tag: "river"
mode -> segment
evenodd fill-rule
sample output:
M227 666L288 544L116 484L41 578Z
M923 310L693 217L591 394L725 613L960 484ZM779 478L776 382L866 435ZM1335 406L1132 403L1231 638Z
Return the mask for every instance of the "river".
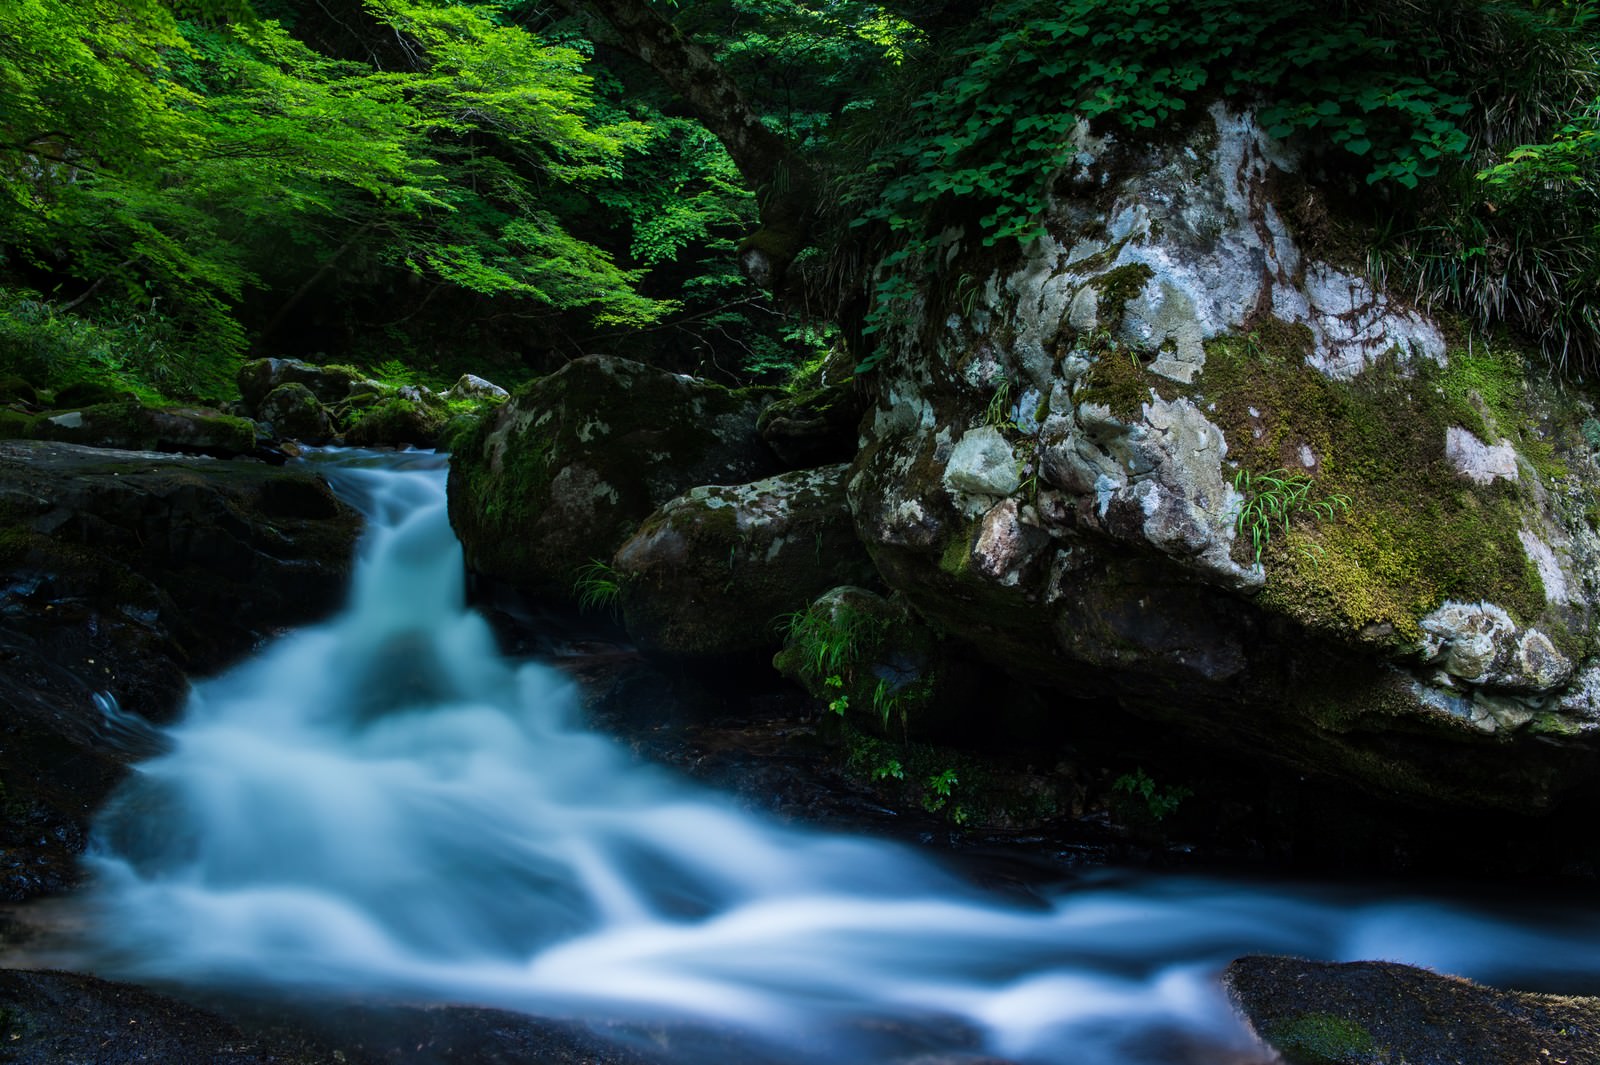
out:
M986 895L927 855L890 842L779 825L634 756L583 724L572 686L555 668L503 659L484 620L465 607L461 553L446 519L444 460L423 452L381 456L351 451L322 461L330 483L369 518L348 604L336 618L283 636L231 672L196 684L180 722L152 738L160 752L142 763L98 818L90 855L90 965L105 976L210 986L277 988L489 1005L566 1019L705 1026L739 1043L741 1061L844 1063L909 1059L946 1046L1016 1061L1081 1065L1241 1065L1271 1061L1227 1005L1217 977L1229 959L1257 951L1329 959L1390 958L1492 982L1581 990L1600 986L1600 911L1524 897L1499 907L1336 884L1279 883L1116 871L1074 877L1033 904Z

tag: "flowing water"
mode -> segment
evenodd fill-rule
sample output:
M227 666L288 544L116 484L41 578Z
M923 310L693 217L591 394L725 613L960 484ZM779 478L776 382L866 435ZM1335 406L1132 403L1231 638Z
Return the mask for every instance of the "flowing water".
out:
M1248 952L1404 960L1493 981L1594 984L1600 965L1600 914L1579 910L1519 916L1426 898L1369 899L1357 890L1115 873L1077 880L1036 906L988 897L909 849L878 841L780 826L633 757L579 722L572 688L555 669L501 659L484 620L464 608L460 550L446 521L443 460L422 453L378 458L352 453L324 465L331 482L370 519L348 607L334 620L285 636L233 671L196 685L185 713L101 815L92 852L95 967L109 975L220 986L292 984L296 989L499 1006L564 1019L702 1026L744 1041L743 1061L889 1061L944 1039L1021 1062L1251 1063L1269 1060L1231 1013L1216 980L1226 961Z

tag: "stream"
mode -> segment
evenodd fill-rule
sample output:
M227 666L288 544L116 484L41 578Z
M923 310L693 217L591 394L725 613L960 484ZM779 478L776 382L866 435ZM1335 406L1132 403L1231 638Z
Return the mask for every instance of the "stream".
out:
M1231 1011L1217 980L1224 964L1245 953L1401 960L1498 984L1577 992L1600 990L1600 910L1521 897L1499 906L1370 888L1112 871L1076 876L1033 901L988 895L932 858L898 844L778 824L631 755L625 747L584 727L571 683L555 668L501 658L486 622L464 606L462 554L447 522L443 457L345 452L320 459L333 487L369 518L347 607L333 620L287 634L229 673L197 683L180 722L158 735L129 738L156 747L96 820L85 966L105 976L156 982L480 1004L583 1023L703 1027L737 1043L742 1062L882 1062L947 1051L1072 1065L1242 1065L1272 1061Z

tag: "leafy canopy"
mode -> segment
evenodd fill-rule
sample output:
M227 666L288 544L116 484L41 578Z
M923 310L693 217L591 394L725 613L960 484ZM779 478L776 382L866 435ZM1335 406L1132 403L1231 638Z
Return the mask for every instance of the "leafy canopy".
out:
M124 298L156 303L227 356L242 350L245 332L231 312L251 286L293 283L354 249L372 261L471 292L514 296L550 308L586 307L598 322L637 324L655 319L670 305L637 293L638 275L576 235L545 204L551 194L611 175L649 132L637 121L597 122L584 55L500 22L491 6L438 0L371 0L366 11L399 40L407 60L398 70L321 55L271 21L181 22L157 0L19 0L0 9L0 169L0 226L7 255L50 275L119 288Z

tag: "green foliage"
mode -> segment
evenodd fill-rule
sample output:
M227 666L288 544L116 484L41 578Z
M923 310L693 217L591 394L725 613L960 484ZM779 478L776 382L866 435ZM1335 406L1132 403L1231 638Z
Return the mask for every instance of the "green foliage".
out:
M910 112L910 124L882 142L871 168L877 182L852 186L857 221L883 235L885 248L866 327L869 334L903 320L921 276L937 273L946 241L963 229L990 245L1035 239L1056 178L1074 164L1083 125L1138 138L1156 136L1219 97L1254 108L1267 130L1321 155L1321 167L1374 185L1386 214L1406 220L1448 201L1473 211L1481 201L1472 195L1406 198L1424 182L1453 189L1487 151L1555 133L1554 139L1511 155L1483 178L1490 188L1524 188L1547 198L1554 182L1568 202L1579 194L1594 148L1587 118L1573 119L1575 93L1594 82L1593 39L1569 7L1490 0L1446 4L1439 0L1368 0L1330 6L1305 0L1064 0L999 0ZM1563 337L1594 330L1595 299L1543 299L1542 317L1572 319L1558 326ZM1534 228L1515 256L1524 274L1484 313L1516 315L1517 286L1535 277ZM1462 240L1445 250L1474 270L1472 249L1486 246ZM1591 265L1594 225L1574 230ZM1588 287L1545 283L1539 289L1586 297ZM1594 281L1574 260L1555 272Z
M1315 483L1310 477L1280 468L1263 474L1253 474L1247 469L1240 469L1234 477L1234 487L1242 497L1235 520L1236 528L1241 535L1249 533L1254 554L1254 563L1258 565L1274 531L1283 532L1292 520L1300 516L1327 521L1350 507L1350 498L1340 493L1312 499L1311 492Z
M233 389L231 366L194 349L191 341L152 304L142 308L114 305L98 322L61 309L59 305L29 291L0 290L0 363L42 389L53 392L75 385L93 383L135 395L148 402L159 402L169 396L194 396L217 400Z
M578 187L608 174L647 131L638 122L595 122L583 56L498 21L490 7L444 0L371 0L365 15L401 46L407 61L392 70L322 55L273 22L183 23L156 0L21 0L0 10L0 194L0 230L7 255L59 280L128 302L156 302L176 333L205 339L220 365L242 350L246 336L233 311L252 288L295 287L341 261L404 271L464 292L515 297L547 308L584 308L598 322L638 324L658 317L670 304L637 293L638 276L571 232L548 206L552 191Z
M798 651L802 673L815 682L838 680L832 687L844 688L843 676L857 665L868 649L882 637L885 628L882 620L852 609L846 604L838 604L830 611L807 610L788 615L781 621L786 629L785 645Z
M1133 773L1120 775L1113 783L1113 792L1142 799L1149 816L1158 823L1177 811L1183 801L1193 795L1192 789L1181 786L1162 788L1140 766Z
M614 614L619 605L622 586L622 577L614 567L601 559L594 559L580 568L573 584L573 592L580 610L584 612L603 610Z

